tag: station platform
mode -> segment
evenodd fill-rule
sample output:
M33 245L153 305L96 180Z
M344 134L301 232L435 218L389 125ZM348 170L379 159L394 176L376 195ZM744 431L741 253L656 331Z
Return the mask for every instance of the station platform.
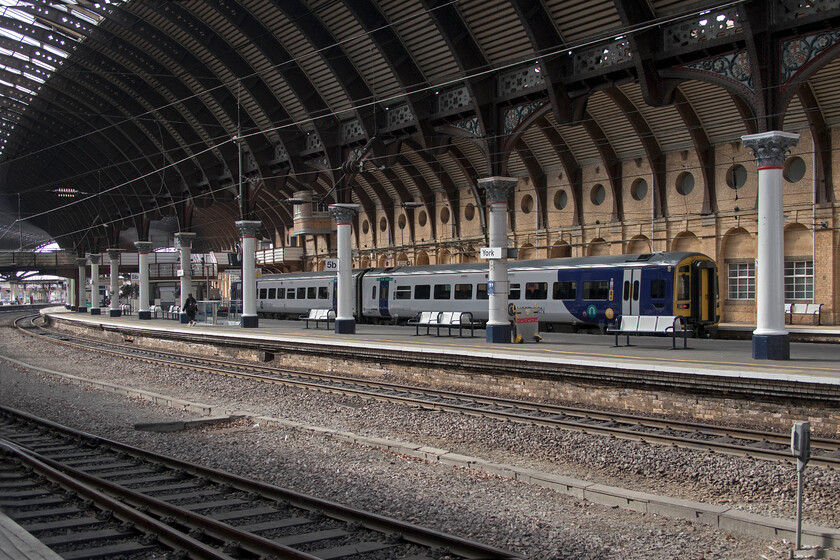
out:
M189 336L199 335L209 341L213 339L252 343L292 344L298 347L313 346L330 348L336 355L356 349L388 356L396 352L413 357L420 364L428 362L430 356L448 356L450 362L469 359L502 361L519 364L520 368L540 370L547 364L562 363L565 368L577 368L587 371L606 370L714 377L735 381L762 380L774 383L804 383L813 388L821 386L840 396L840 326L787 325L793 341L799 335L815 340L836 342L791 342L791 360L753 360L751 341L732 339L688 339L688 348L682 348L682 339L677 340L677 349L672 349L671 338L647 336L630 336L630 346L615 346L615 335L540 332L540 343L509 344L487 343L484 329L476 329L473 337L424 335L416 336L414 326L357 324L355 335L339 334L324 328L305 328L304 321L260 319L258 327L245 329L236 324L220 324L200 323L191 327L172 319L139 320L135 315L113 318L69 311L63 308L50 308L41 312L64 321L101 325L110 329L143 330L163 336L179 333ZM738 333L748 338L754 326L722 323L720 330ZM625 336L619 336L619 344L625 343Z

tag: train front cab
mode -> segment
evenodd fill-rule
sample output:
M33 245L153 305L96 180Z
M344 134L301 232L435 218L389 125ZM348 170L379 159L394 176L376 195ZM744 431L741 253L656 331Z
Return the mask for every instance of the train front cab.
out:
M699 336L709 336L719 321L718 279L716 266L713 260L700 255L686 257L675 267L674 294L674 314L685 317L686 322L693 327Z

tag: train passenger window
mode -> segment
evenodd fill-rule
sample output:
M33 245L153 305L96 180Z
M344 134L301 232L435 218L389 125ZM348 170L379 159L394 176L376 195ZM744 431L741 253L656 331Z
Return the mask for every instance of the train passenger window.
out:
M639 300L640 290L640 281L636 280L633 283L633 301L637 301Z
M290 288L287 290L286 299L295 299L296 290L294 288Z
M265 288L261 288L259 291L259 299L266 299L267 297L267 289Z
M651 280L651 299L664 299L666 291L666 280Z
M415 285L414 299L419 300L426 300L430 299L430 291L431 293L430 285Z
M623 283L623 291L622 298L623 296L623 301L629 301L630 297L630 281L626 279Z
M457 300L467 300L472 299L472 284L456 284L455 289L454 298Z
M481 300L489 300L488 288L486 283L481 283L476 285L476 299Z
M526 284L525 300L543 300L547 299L547 282L530 282Z
M371 298L372 300L376 300L377 298L377 286L373 284L372 289Z
M268 291L268 299L276 299L276 288L269 288Z
M434 287L434 299L439 300L447 300L451 299L451 284L435 284Z
M298 288L297 289L297 299L305 299L306 297L306 288L302 287Z
M411 300L411 286L397 286L394 292L394 300Z
M517 299L517 300L521 298L521 284L510 284L509 299Z
M278 288L277 291L277 299L284 299L286 290L283 288Z
M583 281L583 299L588 300L605 300L608 298L609 288L609 281ZM628 296L629 294L629 286L628 288Z
M679 273L677 279L677 300L691 300L690 291L690 275L687 273Z
M327 286L320 286L318 287L318 291L317 298L320 299L329 299L329 291Z
M565 281L563 282L553 282L553 299L558 300L575 300L577 296L576 281Z
M313 285L313 287L308 287L307 290L307 298L310 299L315 299L316 297L316 289Z

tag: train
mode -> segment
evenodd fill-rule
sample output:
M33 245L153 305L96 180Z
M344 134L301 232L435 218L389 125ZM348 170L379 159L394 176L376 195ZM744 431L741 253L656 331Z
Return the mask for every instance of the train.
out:
M681 315L698 336L710 336L719 322L718 274L714 260L703 254L691 252L657 252L655 253L563 258L508 262L509 284L508 288L509 310L512 315L517 307L536 307L542 330L554 330L564 325L577 329L602 328L624 315ZM422 311L467 311L480 323L488 320L490 289L488 263L477 263L356 269L352 271L353 315L359 323L404 323ZM296 318L313 308L336 308L336 272L302 272L262 275L257 281L257 314L267 319Z

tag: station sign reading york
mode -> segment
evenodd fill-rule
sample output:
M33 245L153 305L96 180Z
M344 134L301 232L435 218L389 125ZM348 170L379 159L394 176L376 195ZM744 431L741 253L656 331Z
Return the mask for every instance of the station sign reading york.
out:
M493 247L489 248L480 248L480 258L485 259L500 259L504 258L505 250L501 247Z

